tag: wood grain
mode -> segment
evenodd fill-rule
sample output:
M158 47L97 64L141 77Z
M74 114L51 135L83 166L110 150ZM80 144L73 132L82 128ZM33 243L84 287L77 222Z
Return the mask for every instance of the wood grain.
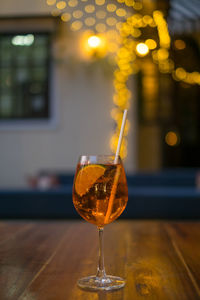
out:
M49 257L57 246L64 233L63 224L47 224L43 223L33 224L21 223L21 230L17 230L14 236L14 232L17 224L13 224L13 235L8 239L5 238L5 242L0 244L0 299L17 299L35 275L46 263ZM7 226L10 227L10 222ZM1 235L1 228L0 230L0 237Z
M107 273L124 277L126 278L126 285L123 289L116 292L98 293L85 292L77 287L76 283L79 278L96 273L98 246L98 237L97 230L94 226L83 221L41 222L0 222L0 300L19 300L73 300L77 299L90 300L134 300L138 299L181 300L200 300L200 222L177 222L131 221L117 221L105 227L105 263Z
M166 229L172 241L173 246L175 251L179 257L186 269L189 276L195 287L200 299L200 288L199 284L200 278L200 231L199 222L186 222L184 223L175 223L167 224Z

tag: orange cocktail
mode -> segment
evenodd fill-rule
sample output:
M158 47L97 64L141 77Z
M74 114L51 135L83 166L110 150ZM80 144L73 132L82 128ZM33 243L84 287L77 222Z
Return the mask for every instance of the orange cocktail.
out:
M91 290L115 290L121 288L125 285L125 281L123 278L106 274L104 266L103 247L103 233L104 225L109 224L120 216L126 206L128 198L128 191L125 173L122 162L119 156L103 156L98 155L96 156L81 156L78 162L73 187L73 202L76 209L81 216L87 221L97 226L99 233L99 261L96 275L81 278L78 282L79 287Z
M128 197L128 191L126 182L126 178L125 174L124 169L121 164L92 164L88 165L78 163L77 169L75 177L75 181L73 191L73 199L74 205L79 214L87 221L96 225L99 227L103 227L105 225L110 223L120 216L124 209L125 209ZM113 189L115 193L112 205L109 212L109 201L111 197ZM119 177L116 184L114 181L115 175ZM112 186L115 184L116 187Z

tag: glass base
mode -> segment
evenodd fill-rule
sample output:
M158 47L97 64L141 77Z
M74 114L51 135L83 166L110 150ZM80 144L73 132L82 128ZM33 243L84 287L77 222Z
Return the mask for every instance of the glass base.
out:
M111 291L120 289L124 287L125 285L125 281L123 278L109 275L106 275L106 277L100 278L101 277L92 276L81 278L77 283L79 287L85 290L96 291Z

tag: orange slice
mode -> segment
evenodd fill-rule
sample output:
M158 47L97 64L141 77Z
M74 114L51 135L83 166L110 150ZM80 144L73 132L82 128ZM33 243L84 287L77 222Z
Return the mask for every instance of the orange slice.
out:
M99 178L104 174L105 170L104 166L92 164L94 165L88 165L84 167L78 172L75 183L75 188L78 195L82 196L88 192L88 191L96 181Z

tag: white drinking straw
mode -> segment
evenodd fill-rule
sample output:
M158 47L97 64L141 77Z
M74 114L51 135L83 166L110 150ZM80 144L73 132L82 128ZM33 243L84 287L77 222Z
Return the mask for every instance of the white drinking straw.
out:
M120 151L122 140L124 129L126 121L127 115L127 109L125 109L123 115L122 123L121 126L119 138L118 143L117 149L116 151L114 163L117 164L118 158Z
M116 173L115 174L113 184L110 195L110 200L109 198L108 206L104 221L105 223L105 225L108 221L111 214L114 201L117 188L119 178L121 171L121 166L119 165L117 165ZM126 120L127 114L127 109L125 109L123 115L123 117L120 132L117 149L115 157L114 164L117 164L120 151L123 134Z

